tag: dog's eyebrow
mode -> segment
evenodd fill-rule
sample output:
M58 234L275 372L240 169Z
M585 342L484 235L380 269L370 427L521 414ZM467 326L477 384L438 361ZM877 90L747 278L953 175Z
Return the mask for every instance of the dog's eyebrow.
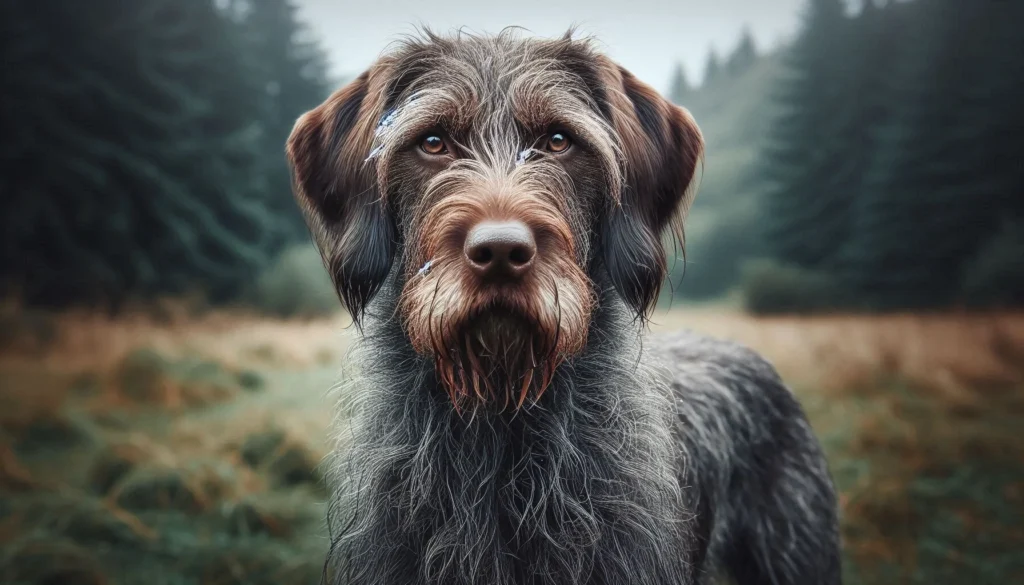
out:
M565 127L579 138L601 160L613 199L617 205L622 182L622 151L614 128L587 102L572 92L564 92L560 94L553 92L545 96L531 96L518 100L512 100L512 105L516 119L524 126L538 132L557 124ZM524 150L517 158L517 166L527 161L531 153Z
M440 124L450 131L456 131L467 123L474 110L474 102L468 102L455 91L444 88L423 88L412 93L399 104L388 109L381 113L374 131L374 137L363 164L375 163L377 167L378 184L382 193L387 193L388 169L392 155L408 146L409 141L421 133Z
M427 91L417 91L405 99L402 104L389 108L382 113L375 128L372 148L363 162L368 162L379 157L387 151L395 149L409 136L426 129L430 126L436 124L435 118L443 118L450 108L443 104L437 110L437 115L430 114L436 110L429 104L418 103L423 95L428 95Z
M374 132L374 142L377 143L368 154L365 161L368 161L379 156L386 146L387 136L400 120L403 114L420 96L422 92L415 92L406 99L402 105L393 107L385 111L380 118Z

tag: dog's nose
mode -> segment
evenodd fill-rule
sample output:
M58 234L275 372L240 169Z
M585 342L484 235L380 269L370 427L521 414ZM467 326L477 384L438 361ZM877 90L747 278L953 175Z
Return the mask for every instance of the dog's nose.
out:
M470 267L480 276L486 279L511 279L520 277L529 270L536 252L536 244L531 230L523 223L517 221L495 222L487 221L475 225L469 233L464 246L465 256Z

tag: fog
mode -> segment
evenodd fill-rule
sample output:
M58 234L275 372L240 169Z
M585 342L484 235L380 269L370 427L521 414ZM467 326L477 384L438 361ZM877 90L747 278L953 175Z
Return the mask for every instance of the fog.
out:
M582 33L596 36L611 56L642 79L662 90L666 90L673 63L681 60L692 83L701 79L708 51L713 47L720 53L730 51L737 42L743 26L749 27L761 49L770 48L795 34L799 24L802 0L696 0L669 2L654 0L565 0L558 2L531 0L484 2L473 0L447 0L443 2L424 2L420 0L395 0L371 2L341 2L334 0L298 0L304 19L310 23L330 55L333 73L338 76L359 73L392 41L414 31L418 25L425 25L437 31L446 31L463 26L472 31L493 32L510 25L521 26L540 36L558 36L574 24Z

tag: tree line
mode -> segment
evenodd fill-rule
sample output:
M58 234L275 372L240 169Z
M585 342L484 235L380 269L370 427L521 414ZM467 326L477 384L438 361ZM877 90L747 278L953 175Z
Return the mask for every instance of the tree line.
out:
M765 186L760 211L766 260L747 271L746 296L749 307L757 311L885 310L1024 305L1024 83L1024 3L1001 0L917 0L883 4L868 0L853 14L844 0L809 0L801 34L787 53L786 71L774 97L781 109L762 154L759 175Z
M0 110L0 292L29 304L56 307L83 303L116 308L128 300L197 291L215 302L233 299L286 243L305 238L305 229L292 198L282 146L297 115L324 99L329 89L325 55L300 22L291 0L93 0L89 2L47 2L10 0L0 6L0 51L5 59L5 94Z
M744 27L738 44L723 62L714 47L709 50L706 61L702 85L704 87L717 83L724 79L734 78L745 73L759 59L756 44L749 28ZM682 63L677 61L674 67L669 83L668 98L676 104L685 104L695 88L691 85Z
M297 17L293 0L157 0L69 2L6 1L0 4L0 50L5 62L5 93L0 112L0 296L17 296L28 304L58 307L84 303L117 307L126 301L196 291L215 301L233 301L288 243L306 240L305 228L292 199L282 146L296 116L322 100L330 89L325 56ZM915 0L883 3L867 0L854 12L844 0L808 0L801 34L785 52L785 70L774 90L763 95L774 113L755 169L741 169L745 184L756 185L758 241L741 248L756 248L762 261L750 265L743 282L748 306L758 311L863 310L1024 304L1024 95L1024 3L1001 0ZM747 31L727 57L710 52L701 89L692 88L680 66L673 74L669 97L686 105L698 91L725 91L760 59Z

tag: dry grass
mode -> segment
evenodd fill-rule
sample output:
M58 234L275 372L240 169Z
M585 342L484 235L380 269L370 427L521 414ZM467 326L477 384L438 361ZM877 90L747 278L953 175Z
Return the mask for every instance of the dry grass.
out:
M195 316L182 312L157 313L139 311L114 317L99 313L75 311L47 317L31 313L32 329L46 329L46 343L24 343L9 339L0 349L0 366L27 361L58 371L108 371L134 350L149 347L167 356L199 355L230 366L270 362L279 367L303 368L338 361L347 345L349 318L344 313L328 319L310 320L273 319L243 311L222 310ZM8 309L1 309L4 322L15 320ZM39 321L45 322L45 326L33 325Z
M675 311L656 314L651 325L656 332L688 328L747 344L769 358L787 381L793 384L837 389L862 387L873 384L880 378L898 378L913 384L926 386L944 394L944 398L958 401L957 392L964 386L1003 386L1024 381L1024 313L918 315L914 314L818 316L808 317L753 317L732 311Z
M1022 373L1013 364L1024 362L1024 313L789 317L753 317L730 310L690 310L658 312L651 323L654 332L688 328L743 342L768 356L788 380L840 388L863 386L881 374L913 381L925 381L936 388L958 383L996 385L1020 382ZM277 367L302 368L340 363L352 332L349 318L341 314L330 319L310 320L271 319L245 312L223 311L208 313L199 318L182 315L157 317L142 311L116 318L87 312L71 312L48 319L46 348L11 348L0 352L0 367L28 361L48 366L49 372L108 371L133 351L147 347L168 356L199 355L231 367L255 363Z
M30 328L45 330L45 338L34 335L27 341L7 335L0 347L0 583L50 583L199 582L210 583L315 583L324 557L322 483L317 467L324 453L328 411L312 406L282 411L282 406L314 401L324 390L308 371L336 366L344 349L343 318L309 323L266 320L240 313L221 312L198 318L140 313L122 318L76 313L53 316L34 315ZM247 461L242 450L269 430L278 429L281 439ZM280 379L298 380L295 388L283 387Z
M331 412L321 398L341 362L350 332L345 316L316 321L272 320L242 313L219 312L196 316L140 313L118 319L81 313L32 317L26 342L7 335L0 347L0 575L37 576L18 558L49 558L55 576L104 579L113 570L118 582L145 575L167 557L160 543L189 536L190 565L161 566L163 571L182 571L210 583L315 578L323 557L321 487L315 467L324 453ZM1024 578L1024 446L1024 313L756 318L725 310L703 309L656 314L654 331L688 328L746 343L769 358L796 391L824 445L841 494L847 584L943 583L1003 584ZM4 517L5 497L23 509ZM121 575L124 562L138 571L131 576Z
M1024 314L839 316L754 318L732 312L673 312L655 317L657 331L690 328L745 343L767 356L796 391L825 447L840 490L848 583L1006 583L1024 578L1024 497L1024 369Z

